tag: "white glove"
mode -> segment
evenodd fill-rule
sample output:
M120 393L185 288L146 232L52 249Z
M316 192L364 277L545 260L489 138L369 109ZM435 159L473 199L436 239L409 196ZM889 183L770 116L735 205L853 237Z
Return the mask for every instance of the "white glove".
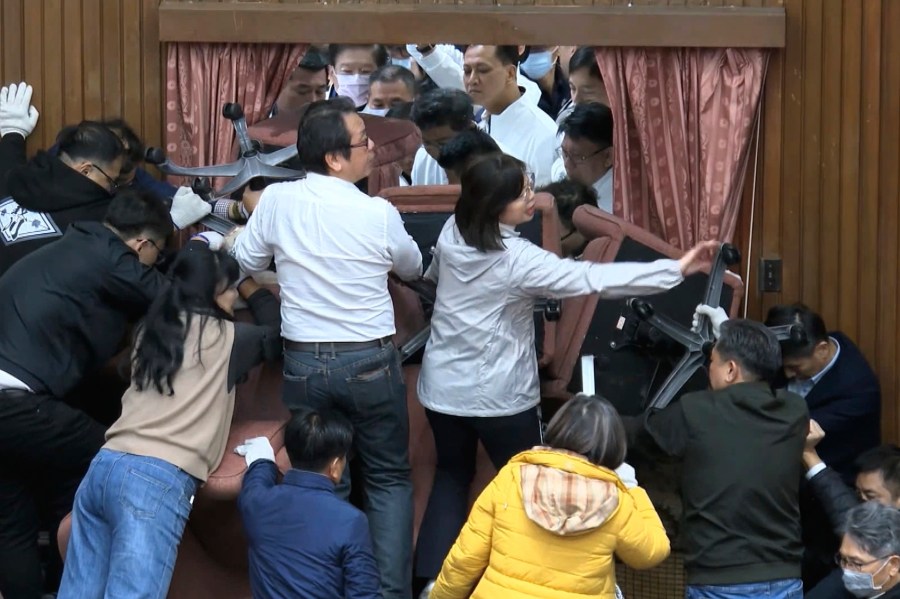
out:
M217 251L221 249L224 241L224 236L217 232L211 231L205 231L192 236L191 240L204 240L212 251Z
M624 461L615 471L618 476L625 486L626 488L630 489L638 486L638 482L636 478L636 474L634 468Z
M205 201L188 187L183 186L178 188L173 198L172 205L170 213L173 223L177 229L182 229L195 223L211 213L212 209L211 204Z
M712 326L713 336L718 339L721 332L721 325L730 318L723 308L700 304L695 310L692 322L692 331L698 334L700 327L699 319L702 314L708 317Z
M39 113L31 103L33 88L24 82L0 88L0 137L10 133L19 133L25 138L34 130L39 118Z
M244 457L248 467L258 460L267 460L275 463L275 458L274 451L267 437L255 437L244 441L244 444L240 445L235 448L235 453Z

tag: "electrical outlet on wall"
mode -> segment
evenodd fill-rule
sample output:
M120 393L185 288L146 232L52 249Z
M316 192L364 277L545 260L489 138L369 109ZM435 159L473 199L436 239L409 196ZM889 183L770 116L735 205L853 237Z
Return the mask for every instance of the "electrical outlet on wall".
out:
M771 292L780 292L782 288L782 260L779 258L763 258L760 260L759 277L759 290L764 293Z

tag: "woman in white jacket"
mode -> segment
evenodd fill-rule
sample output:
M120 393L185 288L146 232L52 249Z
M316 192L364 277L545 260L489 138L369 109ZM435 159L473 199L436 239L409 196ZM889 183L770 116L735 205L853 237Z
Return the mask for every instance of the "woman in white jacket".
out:
M659 260L654 262L603 264L562 259L520 237L514 228L532 219L535 211L532 187L523 162L502 153L480 158L461 175L461 196L452 217L448 220L439 237L432 262L425 276L437 283L437 295L432 321L432 333L426 349L418 382L418 394L434 434L437 452L437 471L417 545L416 575L429 580L436 578L443 561L466 519L469 487L474 475L477 443L480 439L497 470L514 455L541 443L539 407L540 397L533 317L534 300L539 297L566 297L597 293L607 298L647 295L668 290L704 266L719 243L713 241L697 245L680 260Z

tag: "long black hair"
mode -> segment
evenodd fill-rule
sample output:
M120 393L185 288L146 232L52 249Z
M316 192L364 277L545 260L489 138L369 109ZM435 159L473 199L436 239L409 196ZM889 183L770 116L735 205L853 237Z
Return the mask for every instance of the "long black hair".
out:
M240 268L235 260L224 252L215 252L206 247L183 248L169 270L170 282L151 305L146 316L138 328L132 360L132 381L138 390L152 388L162 394L173 394L172 379L183 363L185 341L194 316L200 316L200 337L210 316L220 321L231 318L216 304L216 297L237 281Z

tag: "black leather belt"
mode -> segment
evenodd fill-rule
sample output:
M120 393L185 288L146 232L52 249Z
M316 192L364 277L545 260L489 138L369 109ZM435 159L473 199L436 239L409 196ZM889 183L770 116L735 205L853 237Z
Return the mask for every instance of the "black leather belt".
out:
M362 350L383 347L392 342L392 336L387 336L380 339L370 341L358 342L299 342L288 340L284 340L284 348L290 351L294 351L316 353L336 353Z

